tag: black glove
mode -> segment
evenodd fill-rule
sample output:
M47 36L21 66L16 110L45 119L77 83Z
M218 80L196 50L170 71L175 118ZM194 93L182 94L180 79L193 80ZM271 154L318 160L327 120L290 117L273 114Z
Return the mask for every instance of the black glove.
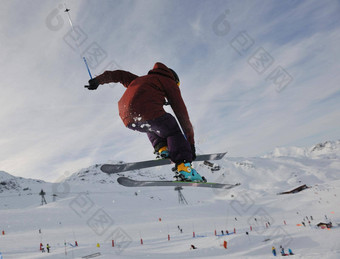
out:
M196 160L196 151L195 146L193 143L191 146L192 155L192 159L193 161Z
M97 89L99 85L98 81L94 78L92 79L91 79L87 82L89 82L89 85L85 85L85 88L88 88L88 90L95 90Z

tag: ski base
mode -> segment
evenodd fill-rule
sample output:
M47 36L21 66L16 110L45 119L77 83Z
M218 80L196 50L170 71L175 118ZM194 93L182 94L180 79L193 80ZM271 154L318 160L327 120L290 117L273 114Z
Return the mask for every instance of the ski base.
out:
M101 171L102 171L108 174L114 174L127 171L136 170L153 167L158 166L171 164L172 163L170 159L160 159L156 160L152 160L136 162L129 163L115 164L105 164L101 166ZM228 152L222 152L224 153L209 154L201 155L197 155L195 162L196 161L215 160L219 160L223 158L226 154Z
M240 183L234 184L211 183L209 182L194 182L172 181L143 181L133 180L129 178L125 177L119 177L117 180L119 184L120 184L126 187L149 187L154 186L158 187L165 186L186 187L206 187L211 188L230 189L240 185Z

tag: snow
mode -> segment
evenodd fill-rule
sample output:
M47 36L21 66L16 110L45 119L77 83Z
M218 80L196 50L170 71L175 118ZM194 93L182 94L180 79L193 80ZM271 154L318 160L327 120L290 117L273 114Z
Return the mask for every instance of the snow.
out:
M336 158L336 154L339 152L340 140L336 140L338 141L327 141L323 143L319 143L316 145L310 148L292 147L285 147L275 148L275 150L269 155L263 156L266 157L280 157L284 156L293 157L300 157L317 158L321 157L330 158Z
M214 165L219 165L222 169L213 172L203 163L195 163L196 169L210 181L229 183L241 183L239 187L229 190L183 187L182 193L189 204L179 204L178 194L173 187L153 187L129 188L121 186L115 180L122 175L141 180L168 180L172 178L171 165L112 175L106 175L100 171L100 164L82 169L71 175L66 175L59 183L50 183L38 180L15 177L5 172L0 171L0 231L6 233L0 236L0 248L3 258L81 258L88 255L99 255L93 258L226 258L274 258L270 250L274 245L279 256L281 244L287 253L289 247L295 253L294 258L340 258L340 226L340 210L339 141L329 141L309 148L277 148L272 154L262 157L242 158L228 157L220 161L214 161ZM277 193L291 190L304 184L311 187L295 194L277 195ZM330 220L335 227L328 229L318 229L316 224ZM51 253L40 253L39 248L40 243L51 245ZM41 197L38 195L42 188L46 193L47 205L41 205ZM221 231L229 230L229 235L221 236ZM227 250L221 245L227 240ZM192 244L199 248L194 250L190 249ZM113 239L116 247L111 247ZM79 246L74 248L75 240Z

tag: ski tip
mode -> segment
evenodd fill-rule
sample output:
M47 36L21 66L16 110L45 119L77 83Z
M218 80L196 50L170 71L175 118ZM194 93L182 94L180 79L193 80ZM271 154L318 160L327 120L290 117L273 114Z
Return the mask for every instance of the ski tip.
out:
M104 165L101 165L100 170L105 173L110 174L111 173L110 170L110 166L106 164L102 164Z
M121 184L125 181L131 180L129 178L121 176L122 177L118 177L117 180L118 183Z

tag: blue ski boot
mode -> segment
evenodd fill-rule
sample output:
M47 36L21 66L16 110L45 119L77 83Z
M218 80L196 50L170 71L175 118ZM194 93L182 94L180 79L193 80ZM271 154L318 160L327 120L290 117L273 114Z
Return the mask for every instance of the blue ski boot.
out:
M176 170L177 175L174 178L180 181L199 182L206 182L206 181L205 177L203 177L193 168L192 167L191 163L187 162L188 163L182 163L177 165L177 172Z
M164 159L169 158L169 151L167 147L168 146L163 146L165 147L161 147L157 152L155 152L157 156L156 158L159 159Z

